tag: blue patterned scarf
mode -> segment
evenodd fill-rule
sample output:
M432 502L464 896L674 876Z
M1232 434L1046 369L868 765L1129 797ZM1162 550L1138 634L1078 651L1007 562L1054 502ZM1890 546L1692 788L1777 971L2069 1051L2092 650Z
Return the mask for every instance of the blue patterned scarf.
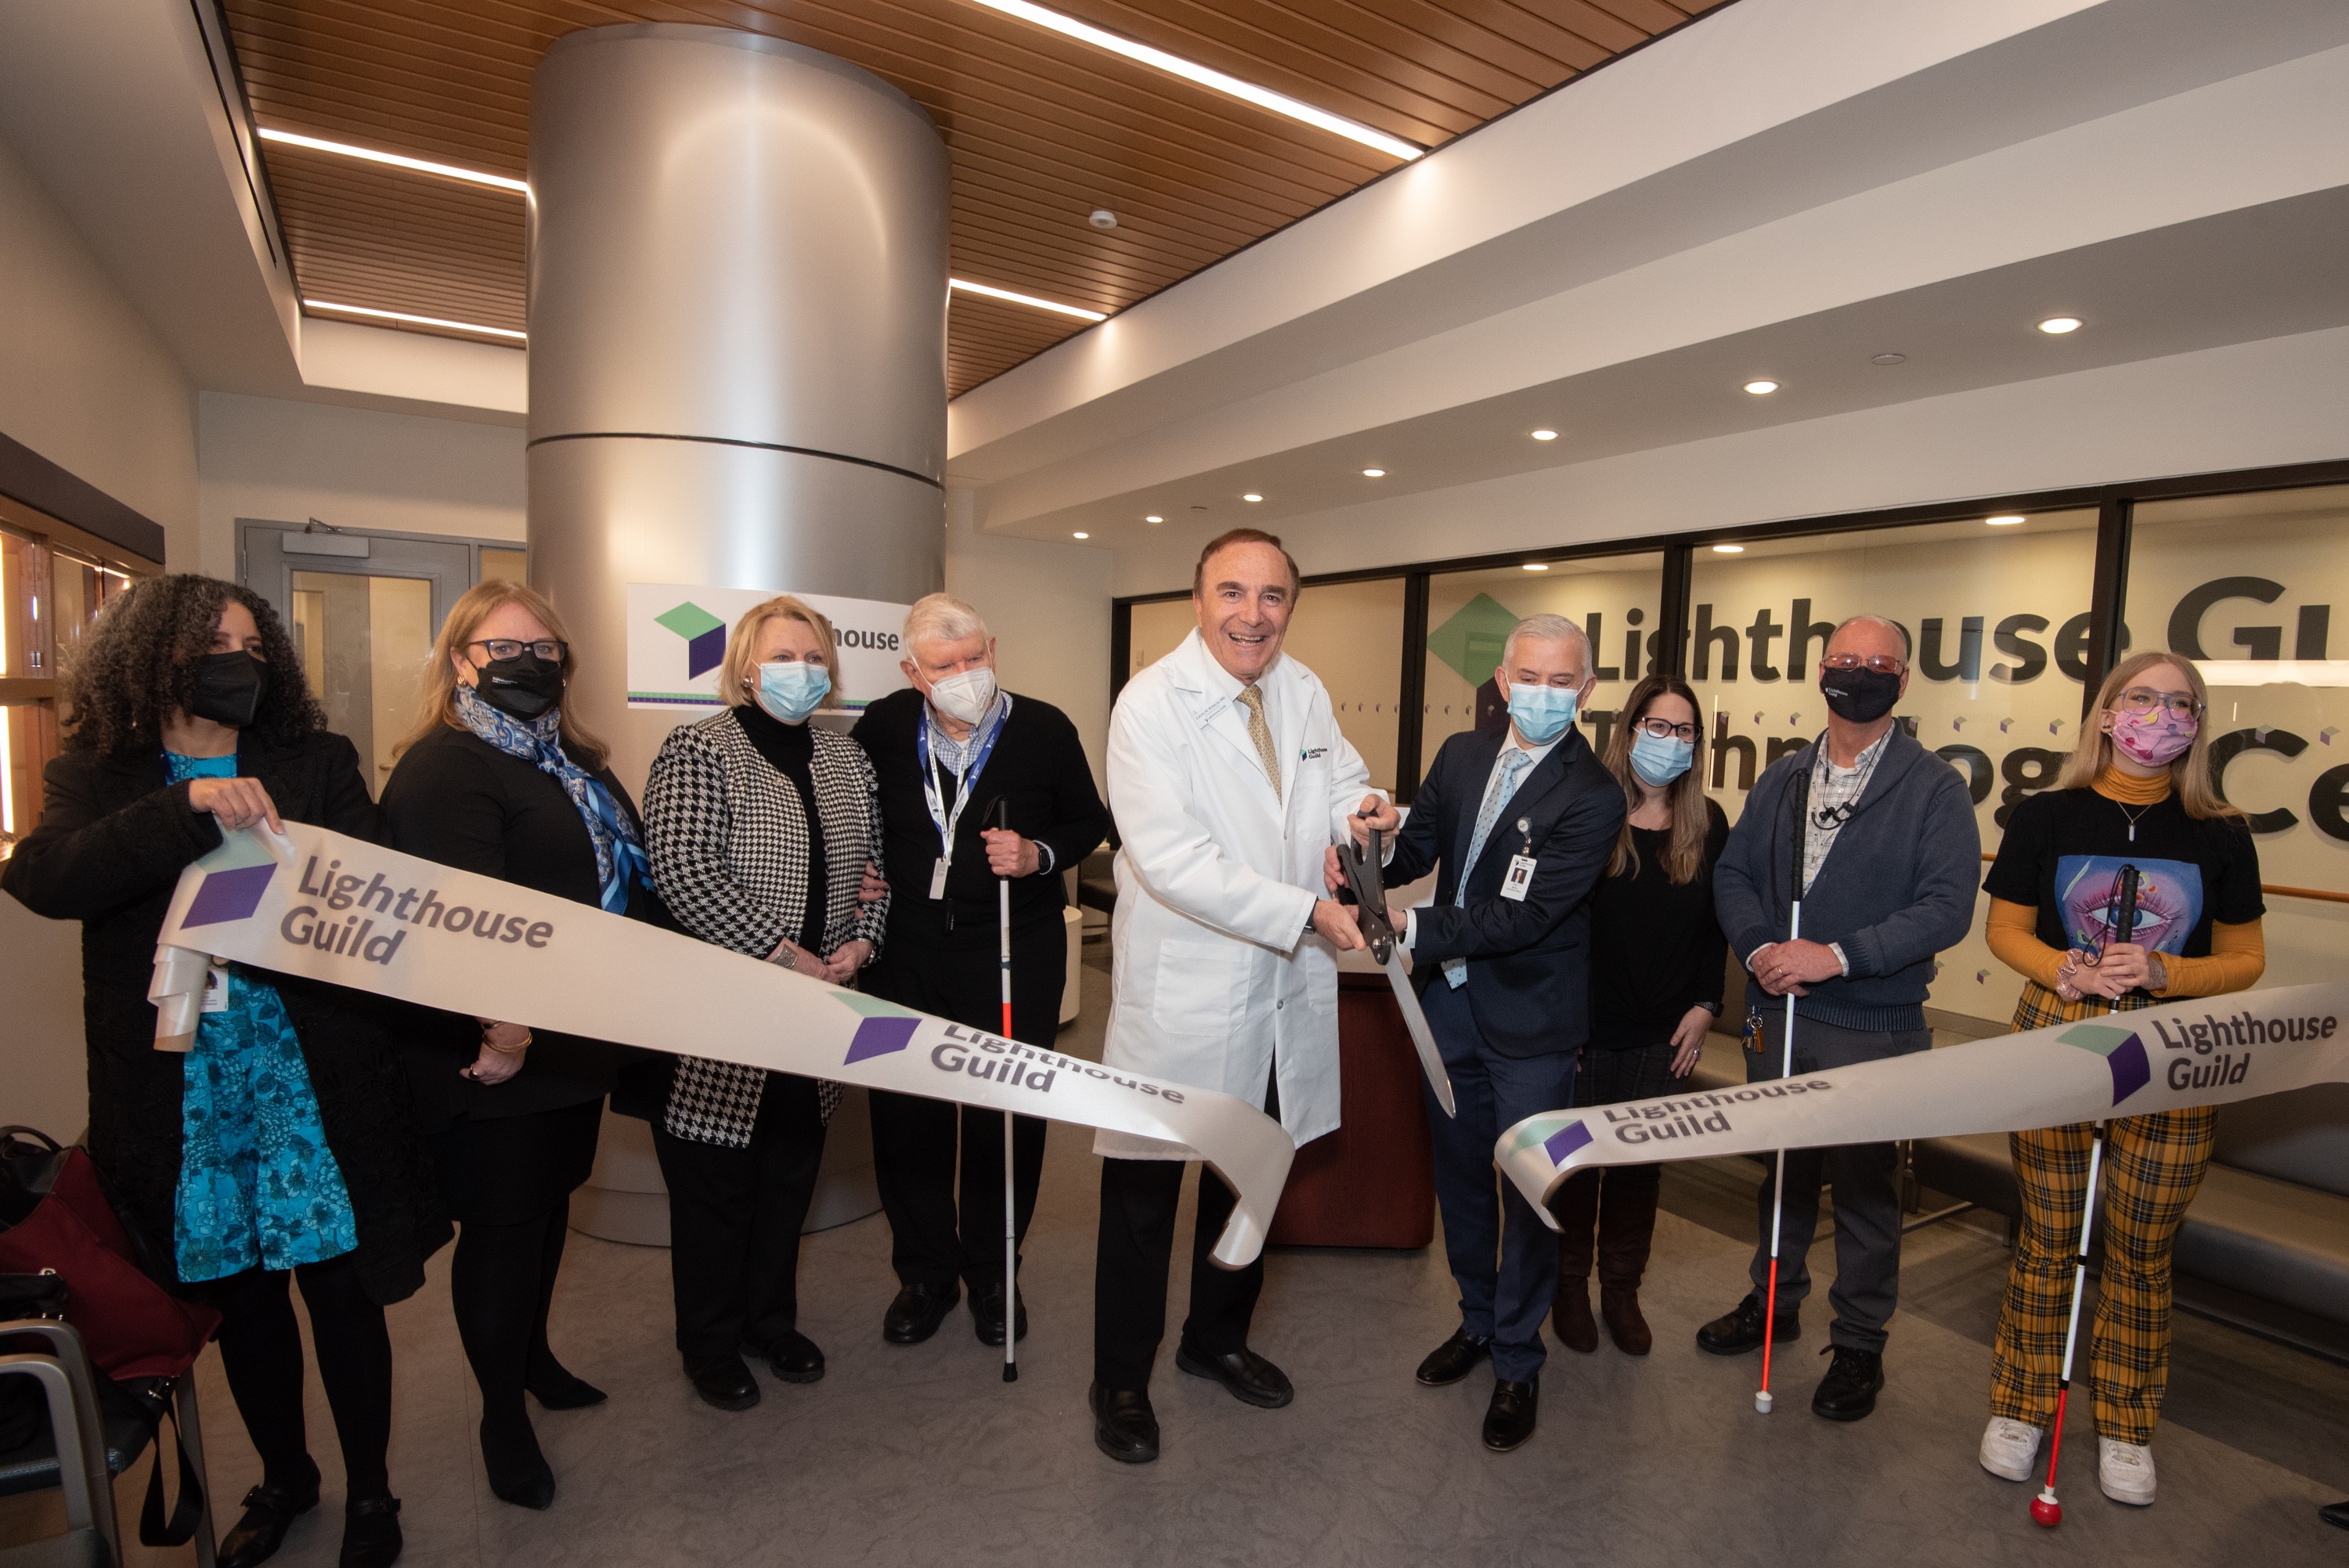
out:
M648 861L635 829L608 789L566 756L560 744L560 709L553 709L533 721L523 721L491 706L471 686L459 686L456 694L456 716L473 735L506 754L530 762L559 781L585 825L594 846L603 908L616 913L626 912L631 890L638 881L649 882Z

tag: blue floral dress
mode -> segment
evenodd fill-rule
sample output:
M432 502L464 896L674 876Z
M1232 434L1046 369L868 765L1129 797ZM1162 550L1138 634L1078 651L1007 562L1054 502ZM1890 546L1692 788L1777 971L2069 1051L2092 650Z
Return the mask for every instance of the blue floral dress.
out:
M175 1204L175 1261L181 1282L222 1279L255 1266L280 1271L351 1253L357 1245L355 1217L343 1175L327 1144L316 1096L295 1032L275 987L239 965L227 970L225 1006L209 1000L184 1068L182 1155ZM235 757L196 758L165 752L169 780L235 776Z

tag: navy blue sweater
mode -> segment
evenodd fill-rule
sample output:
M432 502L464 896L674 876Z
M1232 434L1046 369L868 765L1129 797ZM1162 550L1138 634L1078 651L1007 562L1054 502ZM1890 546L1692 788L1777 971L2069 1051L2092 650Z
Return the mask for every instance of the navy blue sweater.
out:
M1971 923L1980 863L1980 830L1961 773L1896 726L1866 789L1803 900L1802 937L1841 945L1850 974L1810 985L1798 1007L1804 1016L1854 1029L1881 1031L1920 1028L1936 954L1961 940ZM1717 918L1741 964L1757 948L1788 938L1790 901L1800 859L1791 782L1810 773L1819 742L1816 741L1769 768L1752 789L1714 873ZM1770 1000L1757 984L1748 980L1749 1006Z

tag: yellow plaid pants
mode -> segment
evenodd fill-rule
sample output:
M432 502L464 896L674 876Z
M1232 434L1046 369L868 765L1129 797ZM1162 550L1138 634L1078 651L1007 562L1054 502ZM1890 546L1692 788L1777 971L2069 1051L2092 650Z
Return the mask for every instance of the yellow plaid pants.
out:
M2084 1322L2085 1343L2074 1368L2093 1388L2096 1430L2104 1437L2140 1446L2151 1442L2166 1387L2170 1334L2173 1244L2185 1212L2203 1180L2215 1143L2217 1109L2208 1107L2121 1119L2109 1124L2100 1212L2103 1257L2093 1322ZM2094 1128L2083 1124L2012 1134L2012 1152L2022 1197L2021 1225L1994 1344L1991 1413L2047 1428L2055 1410ZM2101 1013L2107 1007L2067 1004L2032 983L2018 1007L2014 1026L2021 1031Z

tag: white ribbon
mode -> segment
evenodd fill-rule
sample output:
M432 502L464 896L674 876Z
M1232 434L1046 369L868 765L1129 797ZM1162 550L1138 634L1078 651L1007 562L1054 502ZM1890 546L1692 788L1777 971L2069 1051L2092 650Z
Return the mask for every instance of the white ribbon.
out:
M1548 1202L1564 1179L1577 1169L2062 1126L2215 1104L2349 1078L2349 985L2334 983L2261 990L2173 1003L1779 1080L1529 1117L1506 1130L1495 1143L1495 1161L1555 1230Z
M308 825L288 822L283 837L246 829L184 871L163 925L151 997L159 1006L159 1046L193 1035L207 954L463 1014L493 1016L546 1029L1073 1123L1175 1143L1212 1165L1239 1196L1213 1256L1225 1266L1243 1266L1258 1256L1295 1149L1280 1125L1234 1096L1124 1073L939 1019L581 903L441 865Z

